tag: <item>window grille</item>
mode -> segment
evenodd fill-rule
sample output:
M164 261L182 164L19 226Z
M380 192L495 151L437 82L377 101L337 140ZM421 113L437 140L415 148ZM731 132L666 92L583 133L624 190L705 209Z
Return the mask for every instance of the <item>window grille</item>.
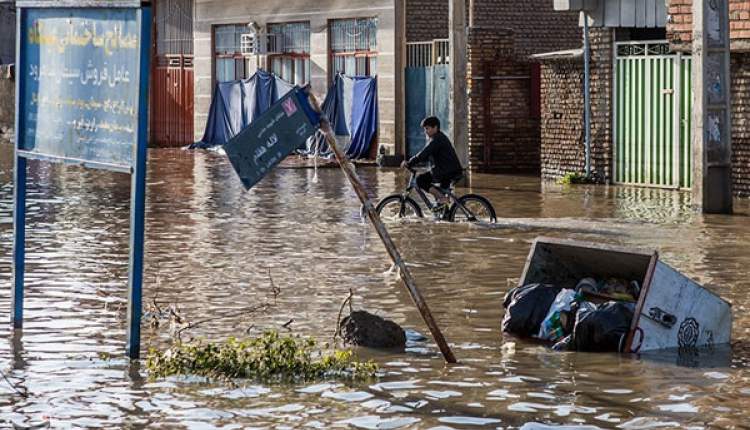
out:
M241 44L242 34L247 32L247 27L244 25L220 25L214 27L214 47L215 69L215 78L217 82L225 82L247 78L247 67L245 58L242 53Z
M310 81L310 22L294 22L292 23L277 23L267 25L267 31L269 38L269 52L268 63L270 70L289 82L301 86Z
M330 20L329 30L332 73L343 73L350 76L359 75L375 76L377 68L377 18L357 18L353 19Z

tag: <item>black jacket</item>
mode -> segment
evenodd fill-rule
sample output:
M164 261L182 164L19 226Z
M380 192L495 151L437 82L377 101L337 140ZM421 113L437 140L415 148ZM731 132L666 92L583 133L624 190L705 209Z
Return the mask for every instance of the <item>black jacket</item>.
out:
M442 131L438 132L417 155L410 159L407 164L410 168L430 160L433 165L432 173L434 178L439 179L450 179L463 173L463 169L451 142L448 138Z

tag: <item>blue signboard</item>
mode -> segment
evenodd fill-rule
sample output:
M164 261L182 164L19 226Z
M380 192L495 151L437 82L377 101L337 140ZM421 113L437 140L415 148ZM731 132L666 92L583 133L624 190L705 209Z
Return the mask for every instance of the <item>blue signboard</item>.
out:
M304 146L308 138L314 134L319 124L319 116L311 109L307 96L304 91L299 88L295 88L284 96L267 111L225 144L224 148L230 161L246 189L250 189L290 154L297 149Z
M17 27L16 142L14 174L14 209L13 279L11 323L15 330L23 327L25 255L25 226L27 159L31 158L79 164L88 167L131 173L131 218L128 299L127 354L134 359L139 358L145 214L149 57L151 22L150 9L136 0L87 1L84 8L75 0L18 0Z
M18 148L22 155L32 158L43 158L85 164L89 166L130 172L133 166L135 148L138 142L138 121L141 36L141 10L133 8L109 9L102 8L86 9L31 8L22 10L19 18L21 31L20 38L21 49L18 73L22 82L19 97L19 135Z

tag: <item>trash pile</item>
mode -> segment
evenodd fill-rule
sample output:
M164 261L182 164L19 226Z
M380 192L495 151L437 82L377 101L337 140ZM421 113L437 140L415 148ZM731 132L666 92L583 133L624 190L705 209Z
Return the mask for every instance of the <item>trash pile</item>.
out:
M502 323L503 332L522 337L533 337L550 343L553 349L559 351L623 352L635 311L635 305L640 295L640 286L638 282L613 278L604 280L598 280L589 277L580 280L574 289L565 289L556 285L544 284L530 284L515 288L506 295L504 302L506 313Z

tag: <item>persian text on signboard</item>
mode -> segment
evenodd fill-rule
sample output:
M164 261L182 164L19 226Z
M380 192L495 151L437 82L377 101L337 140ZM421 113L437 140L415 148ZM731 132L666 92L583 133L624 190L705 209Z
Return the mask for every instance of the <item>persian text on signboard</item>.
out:
M140 66L140 27L138 11L134 9L26 9L21 18L21 32L22 55L18 79L23 79L20 97L20 120L19 150L46 157L103 164L128 168L132 166L134 149L138 139L139 70Z

